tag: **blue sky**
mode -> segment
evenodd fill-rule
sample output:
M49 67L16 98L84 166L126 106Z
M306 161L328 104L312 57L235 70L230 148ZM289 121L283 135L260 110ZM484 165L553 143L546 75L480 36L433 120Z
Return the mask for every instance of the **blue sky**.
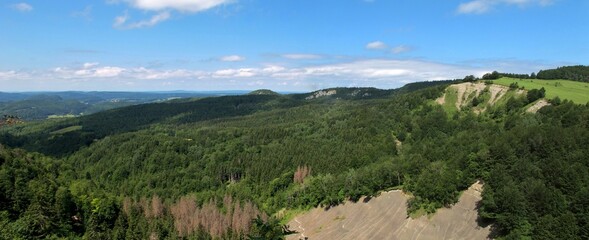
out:
M490 71L529 73L564 65L589 64L589 0L422 0L406 1L364 0L324 1L298 0L55 0L18 1L3 0L0 4L0 91L118 90L123 91L180 90L241 90L267 88L279 91L307 91L330 87L368 86L382 88L397 88L409 82L460 78L471 74L479 76Z

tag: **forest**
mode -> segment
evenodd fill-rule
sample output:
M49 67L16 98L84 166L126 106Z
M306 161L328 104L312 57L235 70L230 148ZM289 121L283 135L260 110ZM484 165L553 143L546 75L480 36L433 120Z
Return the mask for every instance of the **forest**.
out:
M537 73L536 78L541 79L565 79L569 80L585 82L589 82L589 66L577 65L579 66L566 66L555 68L557 69L542 70Z
M164 101L179 98L204 97L230 95L240 95L248 92L234 91L189 92L180 91L164 92L79 92L75 91L57 92L31 92L9 93L0 91L0 112L3 115L10 115L17 116L21 119L26 121L35 120L41 120L49 118L57 118L72 117L90 114L111 109L140 104Z
M282 95L264 91L248 95L187 99L131 106L70 119L56 119L3 126L0 132L0 239L280 239L292 230L282 224L289 214L319 206L329 208L347 200L356 201L362 196L377 196L383 190L402 189L415 197L409 202L409 213L430 214L457 201L461 191L479 179L485 184L479 213L482 219L494 223L493 239L589 239L589 229L589 133L589 104L580 105L564 99L543 108L534 114L525 112L525 106L544 96L544 90L529 91L527 95L511 97L506 103L479 114L467 109L450 113L434 102L453 81L413 84L397 90L382 90L370 88L341 88L326 90L331 95L322 97L316 93Z
M487 73L482 76L482 80L493 80L498 79L502 77L522 79L532 79L555 80L567 80L583 82L589 82L589 66L579 65L575 66L564 66L553 69L547 69L538 71L538 73L525 74L513 73L501 73L494 71L491 73ZM473 81L475 76L472 76Z

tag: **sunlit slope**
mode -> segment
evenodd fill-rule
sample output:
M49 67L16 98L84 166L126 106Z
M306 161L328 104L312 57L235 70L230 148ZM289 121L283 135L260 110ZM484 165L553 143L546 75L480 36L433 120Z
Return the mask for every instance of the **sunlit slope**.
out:
M586 104L589 100L589 83L585 82L581 82L565 80L548 80L530 79L526 79L506 78L504 77L493 81L493 83L505 86L508 86L513 83L517 83L519 87L523 87L527 90L532 89L539 89L544 87L546 91L546 98L551 99L558 96L562 100L567 99L579 104Z
M463 192L458 202L451 207L442 209L433 215L414 218L407 217L407 201L409 197L400 191L383 192L380 196L365 201L361 200L356 203L350 202L329 209L317 208L294 217L289 223L290 228L298 232L286 238L290 240L303 239L307 237L311 239L337 240L348 239L488 239L491 232L491 225L479 222L478 210L477 206L481 200L482 183L478 182Z

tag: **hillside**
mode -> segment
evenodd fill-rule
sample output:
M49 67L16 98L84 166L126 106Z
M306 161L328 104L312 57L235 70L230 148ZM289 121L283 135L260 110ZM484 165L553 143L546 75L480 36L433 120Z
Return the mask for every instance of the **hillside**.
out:
M238 95L247 93L242 91L197 92L89 92L79 92L71 91L69 92L34 92L10 93L0 92L0 115L11 115L16 116L24 120L40 120L50 118L71 117L90 114L106 110L133 105L147 103L164 101L181 98L219 96L228 95Z
M509 88L494 84L488 85L481 82L475 83L465 82L467 83L459 83L448 86L443 95L436 99L436 103L442 105L447 112L455 112L467 108L472 108L474 112L479 113L486 111L488 108L492 107L498 103L503 103L502 99L523 94L523 91L509 91Z
M538 89L542 88L546 89L546 99L552 99L558 96L562 100L568 99L578 104L585 104L589 102L589 83L566 80L551 80L529 79L502 78L495 80L492 83L508 87L513 83L517 83L518 86L527 89Z
M318 208L294 217L288 224L298 233L286 237L289 239L322 239L326 240L335 239L425 239L488 239L491 232L491 225L480 226L477 207L481 199L482 184L477 182L464 191L456 204L449 208L445 208L440 210L432 216L422 216L414 219L407 216L407 201L410 197L398 190L385 192L374 198L363 198L356 203L350 202L328 209Z
M0 176L0 220L6 227L0 238L12 239L32 236L22 228L44 218L53 226L37 224L34 235L95 239L142 239L155 238L238 239L265 234L283 235L279 213L297 212L318 207L338 209L338 205L371 197L377 204L379 193L395 188L411 194L406 206L406 214L442 214L458 202L462 192L479 180L486 182L478 213L481 218L494 223L497 235L514 238L543 236L547 239L582 239L588 236L589 167L587 161L589 138L589 107L565 101L538 109L537 114L523 114L530 106L528 97L537 95L510 90L499 97L502 87L487 92L476 84L465 85L462 99L480 98L479 104L489 106L483 114L457 110L455 101L446 101L455 111L449 114L443 106L432 104L452 88L457 97L460 89L442 84L411 85L413 89L384 90L369 88L338 88L293 95L248 95L185 99L124 107L76 118L58 119L5 126L0 131L0 142L9 154L2 154ZM13 164L15 158L24 161L61 190L59 196L42 188L36 175L23 175L27 178L12 178L13 174L30 172L28 165ZM43 211L36 211L43 199L55 202L63 200L75 212L64 212L60 204L43 205ZM45 159L41 165L36 165L37 159ZM258 212L261 218L250 222Z
M504 77L496 80L483 82L482 81L472 82L456 83L448 86L442 95L434 101L440 105L449 113L455 113L462 110L469 110L477 114L487 112L491 114L495 114L499 111L509 111L521 107L525 107L526 111L534 113L543 107L552 104L560 104L561 101L567 100L579 104L584 104L589 102L589 87L588 83L563 80L514 79Z

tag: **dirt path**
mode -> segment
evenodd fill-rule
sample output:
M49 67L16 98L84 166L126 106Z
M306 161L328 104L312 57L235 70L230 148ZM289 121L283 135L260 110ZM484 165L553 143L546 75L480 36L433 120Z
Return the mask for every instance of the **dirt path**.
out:
M307 237L311 239L323 239L327 240L352 239L486 239L490 232L490 226L482 227L477 224L478 213L475 206L481 199L482 184L475 183L461 195L459 202L450 208L441 209L433 216L429 218L425 216L415 219L408 218L406 205L408 197L400 191L385 192L365 203L361 200L357 203L348 202L342 205L334 207L327 211L321 208L314 209L293 219L289 224L292 229L301 232L290 236L286 239L293 240Z

